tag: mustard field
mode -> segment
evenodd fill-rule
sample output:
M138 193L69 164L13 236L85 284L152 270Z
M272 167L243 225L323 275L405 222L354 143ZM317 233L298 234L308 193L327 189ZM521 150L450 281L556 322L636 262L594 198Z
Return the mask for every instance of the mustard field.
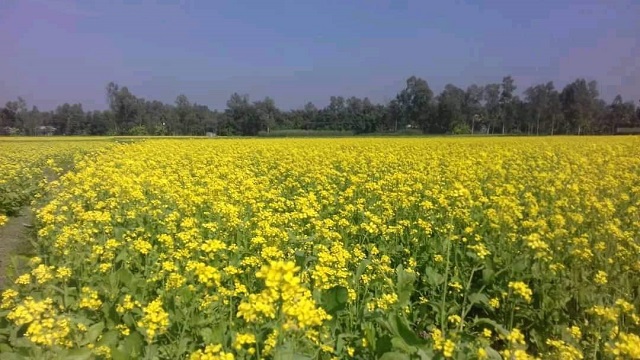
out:
M15 191L29 197L36 212L35 257L28 260L28 268L2 291L0 310L0 357L8 359L350 359L640 359L640 137L548 137L518 138L162 139L147 139L125 144L89 142L84 147L75 142L0 143L0 199ZM22 189L25 178L39 186L37 193Z
M47 180L61 173L77 159L85 155L104 147L109 143L101 139L88 141L92 138L74 138L74 141L63 141L58 138L32 138L23 137L19 138L0 138L0 227L8 220L8 216L17 214L22 207L31 202L38 192L45 184Z

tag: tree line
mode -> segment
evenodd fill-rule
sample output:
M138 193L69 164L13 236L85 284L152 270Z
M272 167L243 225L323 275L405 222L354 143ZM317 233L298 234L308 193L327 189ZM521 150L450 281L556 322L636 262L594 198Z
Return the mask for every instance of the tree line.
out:
M231 94L224 111L211 110L207 106L191 102L184 94L179 95L172 105L135 96L127 88L111 82L105 87L109 108L103 111L85 111L81 104L62 104L52 111L40 111L34 106L29 110L23 98L8 102L0 111L0 135L203 135L208 134L253 136L280 130L329 130L357 133L376 133L410 131L434 134L518 134L541 135L570 134L613 134L618 127L640 127L640 110L633 101L624 101L619 94L610 104L599 98L596 82L579 78L558 91L552 82L531 86L524 91L522 98L514 93L517 88L511 76L503 77L502 82L483 85L472 84L465 89L449 84L436 96L430 88L426 80L413 76L406 80L406 87L400 91L394 99L384 104L375 104L367 98L331 96L327 107L319 108L310 102L298 109L286 110L279 109L271 97L252 102L248 95Z

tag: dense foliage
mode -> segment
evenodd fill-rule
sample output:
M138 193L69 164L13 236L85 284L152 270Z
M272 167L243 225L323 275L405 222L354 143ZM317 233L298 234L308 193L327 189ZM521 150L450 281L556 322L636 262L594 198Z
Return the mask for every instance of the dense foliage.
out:
M27 205L38 193L46 183L48 179L54 178L73 163L74 159L89 151L102 147L107 143L100 141L75 141L71 142L55 141L25 141L0 140L0 192L0 226L6 221L7 217L17 215L21 207Z
M487 134L614 134L617 127L640 127L640 111L633 102L624 102L619 95L609 105L600 99L596 82L578 79L557 91L552 82L529 87L523 93L522 100L515 92L517 88L511 76L505 77L502 82L480 86L475 84L463 89L450 84L436 97L425 80L413 76L406 80L406 88L399 92L395 99L385 104L374 104L367 98L332 96L327 106L319 110L312 102L302 108L285 111L278 108L270 97L252 103L247 95L233 94L227 102L227 108L222 112L210 110L207 106L191 103L185 95L179 95L173 105L146 100L132 94L127 88L110 82L106 89L110 107L107 111L84 111L81 104L64 104L50 112L42 112L34 107L29 111L24 100L10 101L0 111L0 134L35 135L49 134L64 135L202 135L213 133L224 135L256 135L262 132L268 134L274 130L334 131L354 133L383 133L414 129L424 133Z
M154 140L120 145L76 163L74 170L48 185L47 196L38 202L38 256L30 260L30 268L2 293L0 308L0 350L6 358L178 358L205 359L264 358L285 359L328 358L517 359L624 359L640 357L640 219L640 139L630 137L548 138L251 140Z

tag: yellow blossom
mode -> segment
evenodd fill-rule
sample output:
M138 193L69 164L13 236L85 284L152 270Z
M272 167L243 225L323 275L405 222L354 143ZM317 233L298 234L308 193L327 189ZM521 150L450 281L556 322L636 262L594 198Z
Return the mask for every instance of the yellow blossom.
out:
M80 301L78 306L81 308L85 308L91 310L98 310L102 303L102 302L99 298L97 291L88 287L83 287L81 290L81 296Z
M514 293L518 295L527 302L530 303L532 300L532 292L528 285L523 282L509 282L508 286Z
M143 308L144 315L137 325L144 329L148 342L152 342L156 335L163 334L166 330L169 324L169 314L162 308L162 299L156 299Z
M597 272L594 278L594 282L601 285L607 284L608 281L606 272L600 270L600 271Z

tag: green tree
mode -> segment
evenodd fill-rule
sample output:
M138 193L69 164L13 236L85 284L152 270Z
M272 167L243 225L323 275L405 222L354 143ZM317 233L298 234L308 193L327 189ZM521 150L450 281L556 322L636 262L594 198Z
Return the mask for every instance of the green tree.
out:
M484 116L484 110L482 106L484 88L475 84L471 84L465 91L463 112L467 123L471 130L471 134L475 133L476 127Z
M264 100L255 102L253 106L254 106L256 114L255 115L257 118L257 126L259 130L264 130L268 133L275 127L280 127L283 121L279 111L275 104L274 100L266 96Z
M42 114L36 106L32 106L32 109L29 111L24 113L23 118L23 134L31 136L37 135L38 131L37 128L43 124L43 118Z
M22 97L18 97L17 101L8 101L0 114L0 124L4 131L11 135L24 134L25 117L27 116L27 108L26 101Z
M54 112L52 121L52 125L56 128L56 133L64 135L78 135L83 133L85 119L85 115L81 104L71 104L65 103L65 104L58 106Z
M406 80L406 88L398 94L397 99L401 111L402 122L415 128L419 128L424 132L442 133L448 130L437 123L432 121L434 117L433 93L425 80L414 76L412 76Z
M363 101L356 97L352 96L346 100L345 118L344 121L349 125L345 126L357 133L362 133L366 132L367 126L364 113L364 108Z
M530 125L531 129L535 131L536 135L540 134L541 130L548 133L553 133L555 124L560 112L558 95L557 91L555 91L553 82L547 82L549 83L532 86L525 90L525 100L529 103L533 122Z
M227 103L227 108L225 112L226 116L223 129L223 133L231 135L232 134L250 135L253 136L257 135L260 130L260 124L253 105L249 101L249 95L240 95L237 93L233 93Z
M313 128L315 123L316 123L319 116L319 110L312 102L308 102L304 107L301 114L301 122L298 128L307 129ZM296 126L294 122L294 127Z
M109 130L109 117L108 119L109 111L94 111L92 112L87 112L85 115L86 119L85 121L88 125L87 133L90 135L106 135Z
M196 121L195 113L194 113L192 104L188 99L186 95L181 94L176 97L175 103L175 111L178 122L177 130L179 134L184 135L191 134Z
M597 88L597 83L593 81L588 82L584 79L578 79L567 85L565 87L560 95L565 121L564 131L567 133L574 133L579 135L589 130L590 125L594 123L597 113L597 99L599 94Z
M347 126L345 119L347 115L346 102L343 96L331 96L329 104L325 110L325 114L328 116L325 119L325 123L323 127L332 130L345 130Z
M454 133L468 133L472 130L466 124L464 111L465 105L465 91L451 84L447 84L441 94L437 98L438 103L437 108L437 123L439 128L443 130L443 132L450 131Z
M487 118L487 125L486 132L491 134L500 123L501 121L500 87L502 86L499 84L489 84L484 87L484 92L483 92L485 104L485 111Z
M634 126L635 122L636 110L633 102L624 102L621 95L617 95L614 99L611 104L607 106L605 114L602 118L603 120L602 132L607 133L614 134L618 126Z
M140 125L143 117L141 113L141 101L131 94L127 87L120 88L116 83L112 82L107 85L107 98L111 111L113 112L114 118L115 133L120 134L126 134L130 128L136 125Z
M514 102L514 93L516 89L515 83L512 77L510 75L503 78L501 86L501 91L499 99L500 109L500 118L502 126L502 134L505 134L506 131L510 131L513 126L515 109Z

